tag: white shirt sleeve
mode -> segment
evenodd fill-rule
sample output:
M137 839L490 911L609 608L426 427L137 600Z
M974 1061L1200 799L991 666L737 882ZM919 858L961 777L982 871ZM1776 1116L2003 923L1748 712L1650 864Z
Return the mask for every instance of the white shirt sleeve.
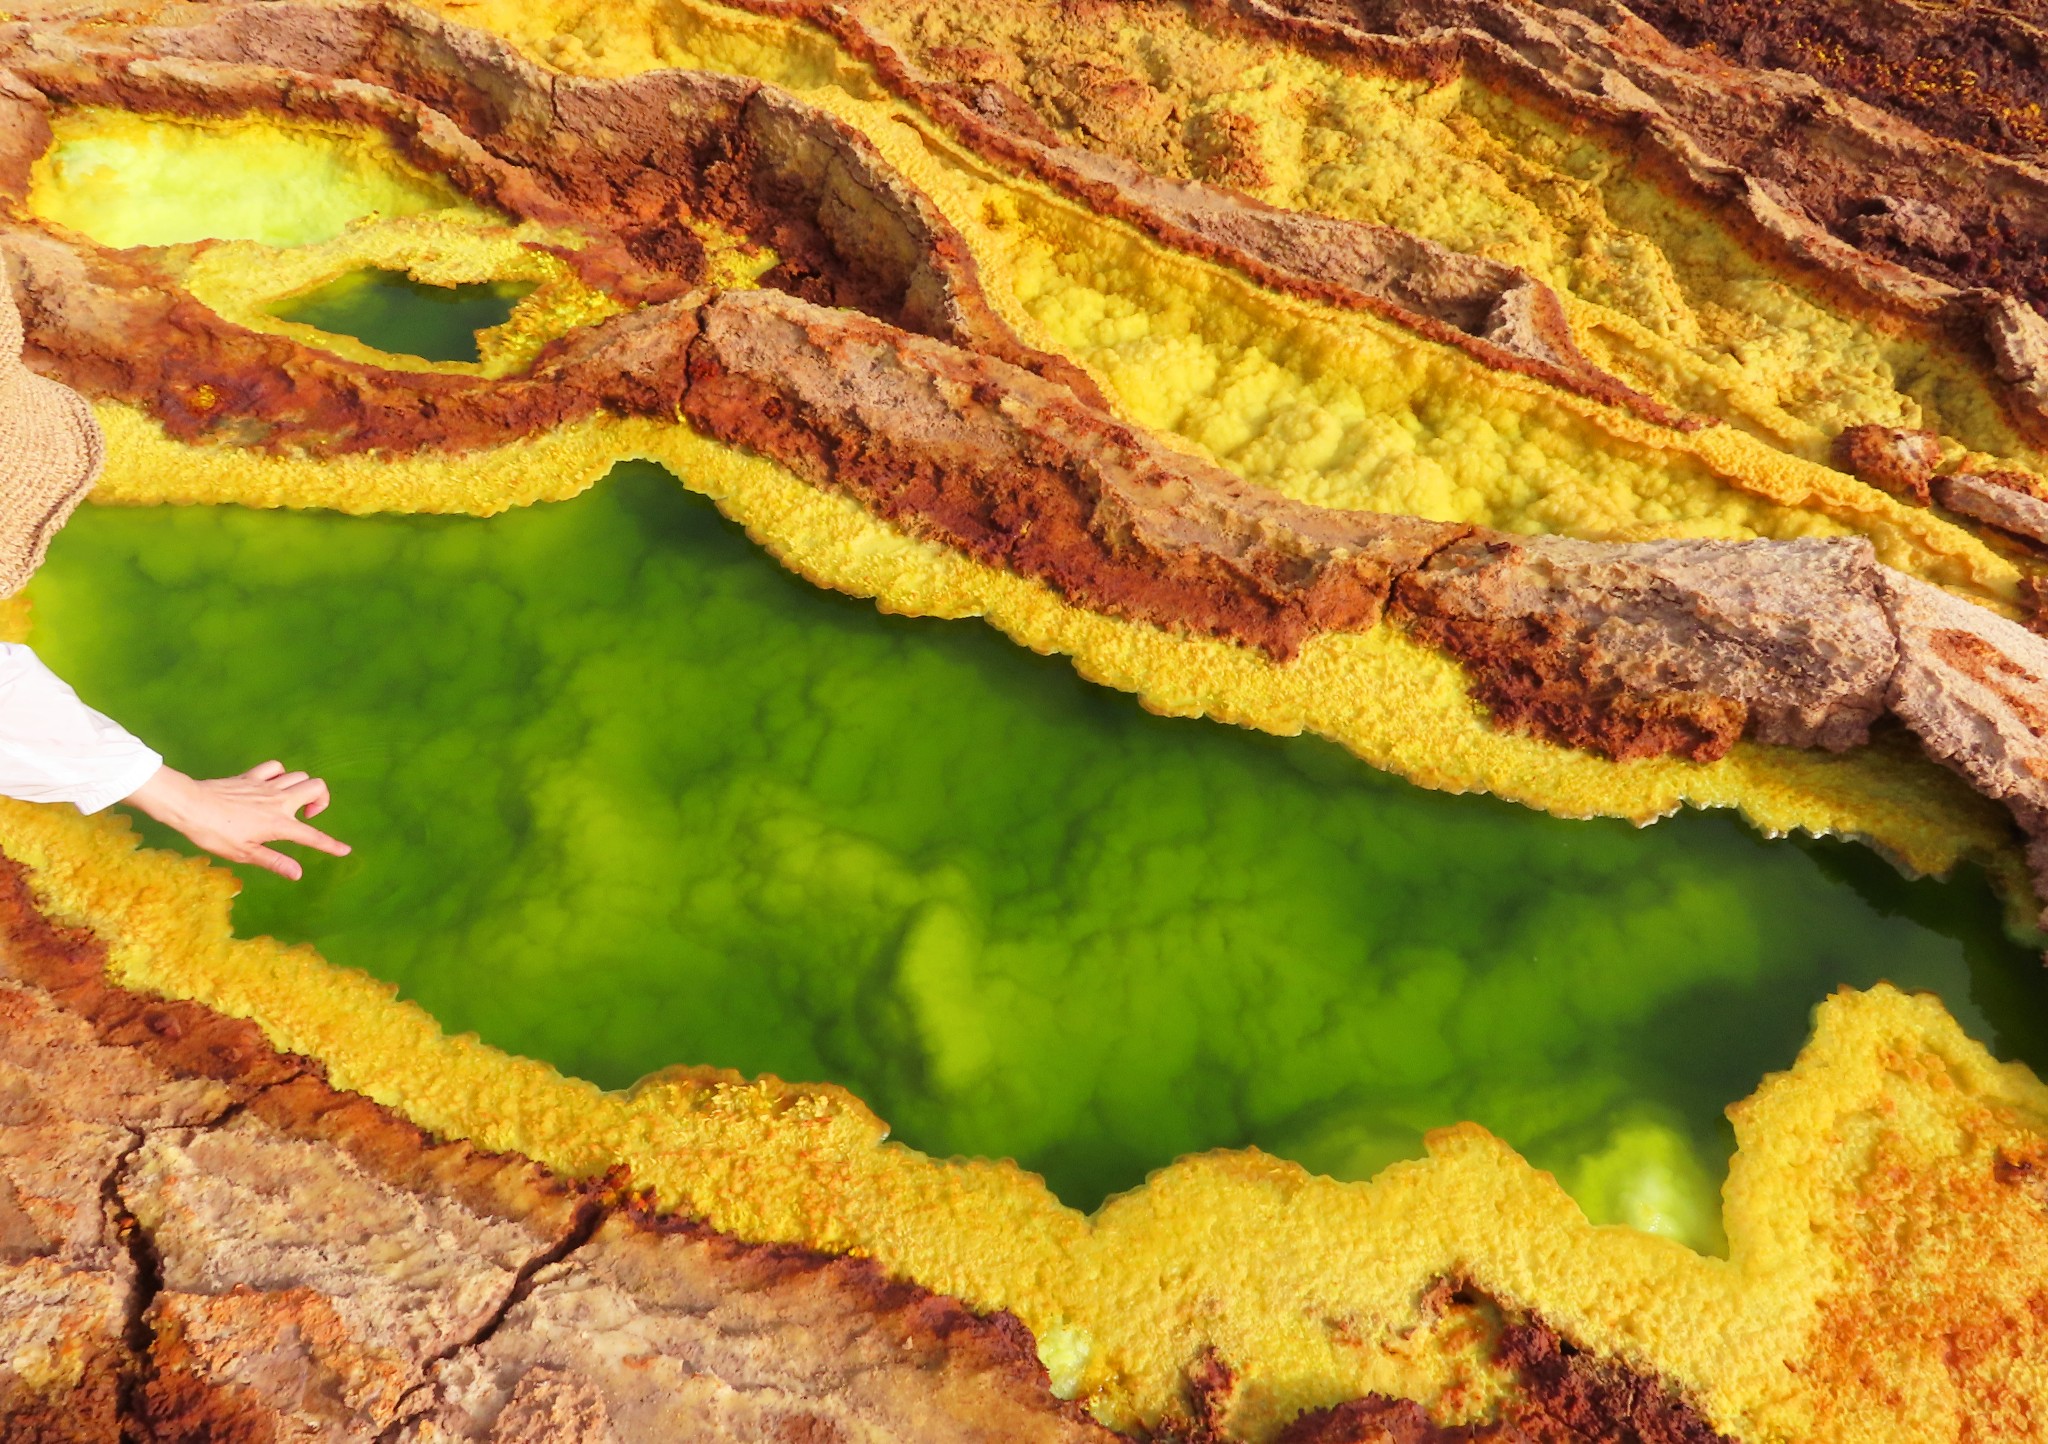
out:
M0 795L33 802L71 802L88 815L130 795L162 765L162 757L112 720L84 705L69 686L53 674L26 645L0 643Z

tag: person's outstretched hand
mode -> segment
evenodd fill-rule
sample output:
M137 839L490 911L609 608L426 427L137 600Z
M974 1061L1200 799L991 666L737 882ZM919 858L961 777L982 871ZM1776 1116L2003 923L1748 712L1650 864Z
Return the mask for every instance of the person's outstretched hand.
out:
M188 837L195 845L225 860L258 865L293 881L302 878L300 862L264 844L279 840L299 843L339 857L349 854L350 847L299 819L301 808L309 819L329 806L329 791L323 780L298 771L287 771L281 762L272 759L233 777L200 781L165 765L124 801Z

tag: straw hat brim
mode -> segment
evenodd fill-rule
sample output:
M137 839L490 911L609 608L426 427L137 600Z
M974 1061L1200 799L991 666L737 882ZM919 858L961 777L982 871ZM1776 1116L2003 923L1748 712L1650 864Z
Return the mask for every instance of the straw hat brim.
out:
M0 368L0 596L10 596L22 588L44 558L51 536L64 524L100 474L105 454L104 437L87 401L74 390L20 367Z

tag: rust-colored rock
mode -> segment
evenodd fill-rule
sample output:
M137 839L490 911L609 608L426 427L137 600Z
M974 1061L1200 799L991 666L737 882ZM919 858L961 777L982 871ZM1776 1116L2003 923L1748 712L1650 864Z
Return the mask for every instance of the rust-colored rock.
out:
M1845 429L1836 439L1832 451L1837 465L1867 482L1918 506L1932 505L1930 483L1941 460L1939 437L1926 431L1861 424Z
M1439 1425L1414 1401L1369 1397L1303 1415L1281 1432L1275 1444L1513 1444L1521 1437L1508 1425Z
M1887 609L1899 638L1899 663L1888 688L1887 706L1917 735L1928 752L1967 777L1979 791L2007 805L2032 840L2028 852L2037 898L2048 899L2048 639L1916 579L1886 570L1879 575Z
M1482 1302L1495 1321L1488 1351L1493 1365L1511 1382L1507 1395L1487 1419L1454 1425L1440 1422L1416 1401L1371 1394L1299 1415L1278 1433L1273 1444L1731 1444L1671 1383L1617 1361L1581 1351L1538 1316L1522 1314L1440 1279L1436 1288L1465 1308ZM1179 1444L1225 1444L1234 1437L1227 1424L1238 1381L1234 1371L1213 1350L1188 1370L1188 1417L1166 1431Z
M1498 1361L1515 1375L1524 1393L1505 1412L1511 1427L1530 1444L1711 1444L1729 1444L1671 1384L1578 1349L1539 1318L1530 1318L1505 1329L1498 1350Z
M1759 66L1798 71L1962 144L2039 163L2048 153L2048 10L2025 4L1943 7L1893 0L1840 4L1817 0L1629 0L1629 8L1676 42Z
M1710 761L1746 733L1767 741L1837 750L1862 743L1882 709L1894 658L1892 635L1878 597L1876 563L1867 541L1821 540L1784 543L1669 542L1611 545L1552 538L1476 537L1446 549L1398 582L1396 612L1417 635L1459 657L1473 673L1474 690L1504 725L1620 759L1672 753Z
M2048 546L2048 499L2042 496L2040 483L2023 472L1962 472L1935 479L1932 495L1942 506L1998 528L2002 531L2040 545Z
M771 455L813 481L846 491L892 523L1013 571L1042 579L1068 598L1097 610L1252 644L1283 661L1315 632L1376 625L1392 578L1470 530L1411 518L1321 509L1279 498L1216 467L1164 449L1142 433L1079 403L1071 393L1022 370L770 292L726 294L706 309L684 411L707 434Z

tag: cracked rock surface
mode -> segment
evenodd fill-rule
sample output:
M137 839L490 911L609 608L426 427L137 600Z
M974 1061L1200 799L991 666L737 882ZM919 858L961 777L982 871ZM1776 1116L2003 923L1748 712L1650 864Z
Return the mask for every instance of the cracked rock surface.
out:
M193 1004L152 1001L105 983L103 954L87 937L55 931L34 910L21 868L6 863L0 898L0 1440L15 1441L449 1441L825 1440L1106 1441L1117 1437L1052 1395L1029 1333L1007 1315L982 1317L958 1302L888 1278L873 1263L790 1247L748 1245L685 1221L655 1217L606 1184L563 1181L524 1159L433 1141L383 1107L328 1086L311 1063L274 1053L253 1027Z

